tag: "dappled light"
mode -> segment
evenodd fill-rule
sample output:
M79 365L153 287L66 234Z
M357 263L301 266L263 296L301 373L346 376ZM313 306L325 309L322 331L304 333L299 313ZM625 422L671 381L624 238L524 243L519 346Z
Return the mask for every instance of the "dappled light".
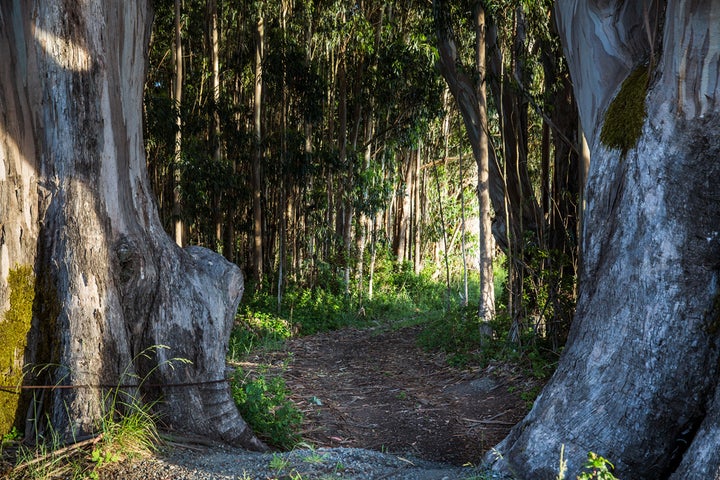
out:
M717 260L720 249L720 8L717 2L592 0L463 2L298 0L229 2L197 0L18 1L0 3L0 200L0 474L14 478L256 478L457 478L701 480L720 476L720 288Z
M52 32L42 28L36 23L32 23L33 34L38 46L42 48L47 56L53 60L59 67L76 72L88 72L92 67L92 57L89 51L85 47L70 39L58 36Z

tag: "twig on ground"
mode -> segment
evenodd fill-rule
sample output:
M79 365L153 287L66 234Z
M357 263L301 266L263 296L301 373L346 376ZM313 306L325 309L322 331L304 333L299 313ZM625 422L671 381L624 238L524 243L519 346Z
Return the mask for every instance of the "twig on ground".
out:
M101 433L93 437L52 451L44 455L39 456L16 466L14 470L16 473L44 461L51 459L56 460L86 447L95 445L103 438L104 434Z

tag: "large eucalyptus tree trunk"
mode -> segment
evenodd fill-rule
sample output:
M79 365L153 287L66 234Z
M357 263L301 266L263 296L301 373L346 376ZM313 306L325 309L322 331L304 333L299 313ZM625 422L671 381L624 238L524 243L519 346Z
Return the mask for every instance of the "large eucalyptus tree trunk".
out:
M0 2L0 111L0 299L3 329L18 318L8 294L17 285L7 285L13 271L29 271L34 294L32 313L23 319L27 349L19 339L10 371L24 365L39 374L25 376L25 384L80 386L37 394L31 406L29 429L52 429L70 439L92 432L103 411L103 390L94 386L135 382L156 368L136 397L159 398L163 421L174 429L259 449L264 448L239 416L224 378L226 348L234 314L244 288L240 270L209 250L193 247L182 250L163 232L147 180L141 125L141 104L151 18L147 2L122 0L79 2L48 1ZM151 346L169 345L169 350L157 348L149 359L139 355ZM171 364L166 361L175 356L192 361L192 365ZM215 380L221 382L175 386Z
M498 470L512 471L521 478L556 478L562 444L569 467L567 478L573 478L590 450L614 461L620 478L645 479L703 479L720 477L720 392L717 387L720 315L718 269L720 254L720 80L720 1L642 1L570 0L557 3L561 34L572 76L582 125L587 134L591 151L578 304L568 343L556 373L536 401L532 411L488 457Z

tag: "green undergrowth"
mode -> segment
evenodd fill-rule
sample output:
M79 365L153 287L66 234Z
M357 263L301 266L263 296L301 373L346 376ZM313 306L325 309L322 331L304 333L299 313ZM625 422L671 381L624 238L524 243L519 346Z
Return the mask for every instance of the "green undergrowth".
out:
M493 361L508 362L520 366L527 374L539 379L547 379L555 369L560 353L554 350L547 339L542 338L532 327L520 325L516 336L512 334L513 325L506 313L505 303L507 298L506 287L507 271L504 266L504 257L500 256L494 263L494 286L496 301L497 317L490 323L493 333L492 339L482 338L476 302L465 306L457 302L450 305L440 316L427 319L418 340L420 345L430 351L440 351L445 353L448 363L456 367L463 368L471 365L483 367ZM473 285L470 291L477 290L477 285Z
M371 299L368 294L361 298L346 295L343 286L338 281L324 281L325 287L306 288L291 286L285 294L278 310L277 296L261 291L248 296L239 310L229 344L228 359L232 362L242 362L256 350L279 349L289 338L335 330L348 327L382 329L396 329L425 322L433 318L441 318L447 302L447 288L431 279L429 274L415 275L408 264L399 265L383 262L376 271L375 288ZM242 416L258 436L271 446L282 449L291 449L300 439L298 432L303 416L290 399L291 393L280 373L264 365L251 369L237 368L232 383L232 394Z
M235 373L231 386L233 397L243 418L261 439L272 446L284 449L289 449L295 446L301 439L299 432L303 417L301 412L289 398L290 392L282 376L278 374L272 376L266 368L261 368L258 372L250 373L238 368Z
M36 426L34 438L23 439L17 431L2 438L10 437L16 445L14 467L3 477L12 480L56 479L86 479L115 478L107 473L117 463L148 455L156 450L161 441L158 430L159 419L153 408L155 403L145 403L134 388L129 391L117 386L105 392L102 399L102 415L97 420L94 430L89 438L75 439L68 443L60 433L56 431L48 417L44 434L39 434ZM163 345L156 345L143 350L132 360L120 377L119 383L137 383L142 385L159 367L190 363L184 358L172 358L162 362L141 378L131 371L140 359L150 360L156 357L157 351L170 348ZM43 415L39 412L34 412L36 422Z
M549 378L556 367L560 352L553 351L552 347L530 330L521 332L519 341L512 341L511 336L511 323L506 315L499 315L491 324L494 334L492 339L482 339L480 332L480 327L475 306L454 308L441 318L428 322L419 336L419 344L430 351L441 351L445 353L449 364L461 368L471 365L485 366L493 361L509 362L519 366L529 375L540 380Z
M374 291L372 297L365 293L362 298L347 294L338 282L326 282L327 287L308 288L301 286L290 286L284 295L279 310L276 295L262 291L249 295L243 302L236 319L236 326L231 335L229 351L230 360L238 361L255 349L277 347L291 337L309 335L348 327L363 328L399 328L425 322L429 319L442 317L447 301L447 287L431 279L430 273L414 274L408 264L401 265L386 263L379 267L375 274Z

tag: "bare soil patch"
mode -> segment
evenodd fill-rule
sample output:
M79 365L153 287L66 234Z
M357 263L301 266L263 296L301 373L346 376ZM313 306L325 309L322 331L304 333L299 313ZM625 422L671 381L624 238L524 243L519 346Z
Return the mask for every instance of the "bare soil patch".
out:
M478 464L484 454L506 436L508 432L528 411L528 401L522 398L524 392L537 391L541 382L506 364L493 364L484 368L457 369L449 366L442 354L430 354L418 346L416 340L420 327L411 327L393 331L347 329L289 340L281 351L265 352L256 355L242 366L251 370L261 364L268 364L278 368L290 357L289 365L283 375L292 394L292 399L304 414L303 439L316 447L355 447L415 456L423 459L461 465L469 463Z

